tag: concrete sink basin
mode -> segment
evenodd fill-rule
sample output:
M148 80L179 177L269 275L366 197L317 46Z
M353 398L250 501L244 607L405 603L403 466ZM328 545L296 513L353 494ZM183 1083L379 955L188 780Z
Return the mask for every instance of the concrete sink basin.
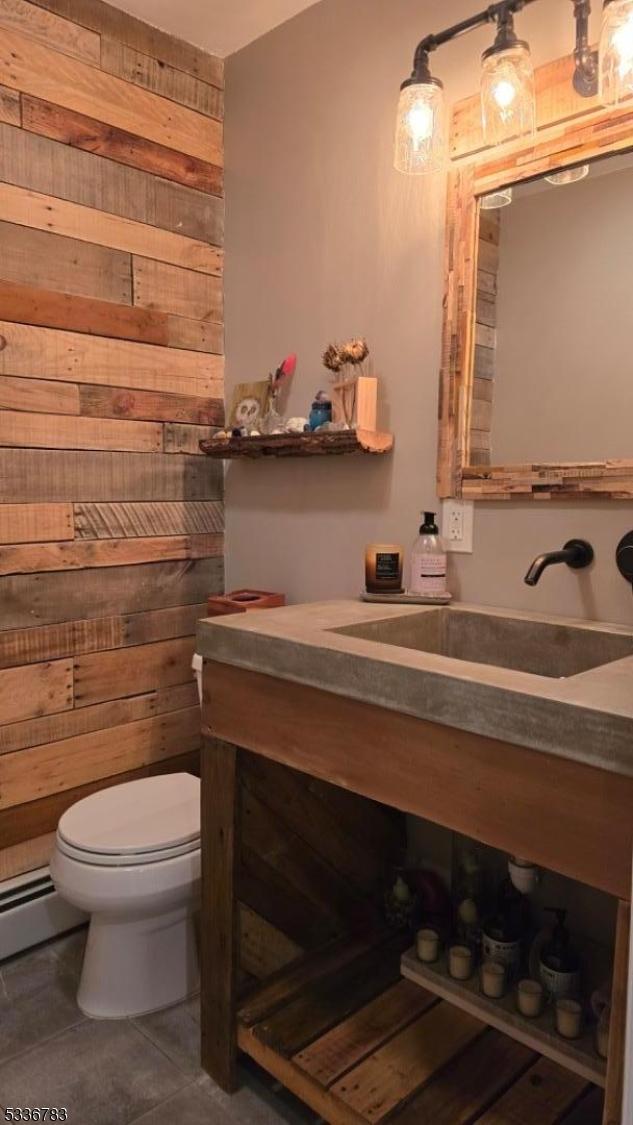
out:
M443 607L393 619L385 619L333 629L338 634L415 651L552 678L567 678L633 655L633 636L572 624L551 623L525 618Z

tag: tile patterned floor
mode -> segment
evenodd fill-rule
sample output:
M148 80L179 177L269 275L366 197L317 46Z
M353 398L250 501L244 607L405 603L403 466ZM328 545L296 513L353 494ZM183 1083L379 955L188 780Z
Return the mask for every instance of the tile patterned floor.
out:
M75 998L86 931L80 931L0 963L0 1109L3 1118L6 1106L67 1106L69 1125L236 1125L313 1125L318 1119L253 1065L241 1067L241 1090L229 1098L203 1072L199 1063L199 1004L194 999L170 1009L133 1020L97 1021L87 1020L76 1006Z

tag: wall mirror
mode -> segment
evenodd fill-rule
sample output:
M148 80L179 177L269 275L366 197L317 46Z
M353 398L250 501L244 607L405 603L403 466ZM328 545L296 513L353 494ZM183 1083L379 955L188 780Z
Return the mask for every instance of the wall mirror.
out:
M633 498L633 225L630 218L633 193L633 117L598 109L591 118L566 124L548 141L547 134L488 164L484 153L452 171L449 209L438 481L440 495L482 499L567 496Z

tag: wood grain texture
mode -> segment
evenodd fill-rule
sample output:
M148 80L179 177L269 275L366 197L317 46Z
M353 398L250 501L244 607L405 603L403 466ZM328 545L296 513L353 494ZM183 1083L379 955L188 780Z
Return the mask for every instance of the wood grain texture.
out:
M10 724L0 726L0 753L4 754L30 747L64 740L98 730L108 729L156 715L194 707L198 701L196 685L192 682L181 685L79 709L75 709Z
M12 723L38 716L66 710L73 706L73 672L72 663L66 660L39 664L28 667L19 667L0 671L0 712L4 723Z
M101 65L102 69L127 81L220 121L224 115L224 97L221 89L130 47L118 40L102 37L101 42Z
M77 386L48 380L15 378L10 376L0 376L0 408L8 410L21 410L46 414L61 414L78 415L80 411L79 391Z
M588 1088L587 1082L547 1059L540 1059L526 1073L492 1108L478 1119L478 1125L505 1125L510 1121L537 1121L544 1125L557 1125L565 1111L570 1110Z
M213 679L213 730L216 735L301 771L338 784L353 791L473 837L502 850L528 855L538 864L618 896L630 893L633 834L630 811L633 794L633 779L540 752L444 726L312 688L214 662L207 662L204 669ZM320 724L297 725L298 714L320 714ZM378 761L372 750L378 743L389 748L388 758ZM346 753L342 761L340 750L341 731L345 732ZM475 789L470 782L475 770L479 782ZM562 806L558 794L564 790L567 800ZM245 696L250 708L239 707Z
M626 1067L625 1051L627 1038L627 997L631 917L631 902L622 900L618 904L614 958L609 1037L609 1047L603 1125L619 1125L622 1120L622 1109Z
M36 326L56 328L159 345L169 345L169 318L164 315L93 299L85 298L40 288L34 285L0 281L0 319Z
M191 680L191 663L194 647L194 637L184 637L149 644L134 648L78 656L74 664L75 706L80 707L185 683Z
M215 534L201 535L83 541L55 543L42 543L0 547L0 575L43 573L53 571L80 570L95 567L116 567L180 559L197 559L221 556L223 552L223 536Z
M146 719L56 743L29 748L2 756L2 786L0 790L0 809L10 808L29 800L35 800L100 779L142 767L158 760L197 749L200 741L198 707Z
M120 504L78 504L74 506L74 533L78 539L121 539L131 537L145 537L175 535L194 535L221 534L224 528L223 505L218 501L190 501L188 502ZM0 507L0 529L2 511Z
M0 449L0 503L54 502L151 501L217 500L221 498L223 485L221 469L201 459L182 456L165 457L153 454L70 451L12 450Z
M99 246L140 255L215 276L221 275L223 265L223 253L207 244L122 217L96 211L92 208L36 192L10 184L0 184L0 214L8 222ZM128 287L121 297L115 296L108 298L129 304L129 261L124 257L125 269L124 274ZM50 246L49 252L57 256L65 243L52 241L50 237L42 246ZM85 267L75 245L78 269L83 275ZM0 234L3 245L8 237L4 222ZM61 288L61 286L42 281L42 288ZM24 276L12 280L25 281Z
M25 377L44 377L68 382L120 386L123 381L132 388L188 394L198 396L219 397L222 391L224 362L223 357L97 336L62 331L0 321L0 374Z
M0 850L0 881L15 877L20 874L48 865L54 848L56 833L50 832L19 844Z
M122 163L0 123L0 180L168 230L220 246L223 238L223 200L215 196L154 176Z
M75 536L73 505L63 504L6 504L0 505L0 544L44 542L51 540L72 540Z
M81 385L78 389L79 413L90 416L162 421L166 423L193 423L200 426L218 426L224 423L224 405L221 399L113 388ZM0 399L3 390L0 382ZM18 380L23 384L27 380Z
M134 305L201 320L221 321L223 317L223 286L220 277L207 277L186 269L135 256L133 260L134 293Z
M219 196L223 195L223 170L218 166L147 140L94 119L42 100L22 95L22 128L87 152L93 153L198 190ZM20 124L19 100L15 92L6 90L7 104L4 118L0 108L0 119L10 124Z
M53 422L51 415L8 410L0 410L0 446L37 447L41 448L107 450L158 452L162 446L162 427L154 423L56 416Z
M131 304L131 260L129 255L101 246L91 245L47 231L35 229L9 222L0 222L0 277L5 280L29 284L33 282L42 287L72 294L94 297L124 305ZM3 194L4 185L0 185L0 198ZM0 204L0 213L4 214L4 209Z
M0 123L12 125L20 127L21 122L21 117L20 96L18 92L0 85Z
M137 613L179 605L200 603L211 593L221 593L223 586L223 566L220 558L193 561L157 563L126 567L92 568L82 574L80 584L74 571L0 578L0 596L3 607L3 626L7 629L22 629L68 621L109 617L115 605L119 614Z
M34 0L39 6L71 20L103 35L120 41L131 47L154 57L210 83L222 88L224 80L224 65L223 60L152 26L131 15L100 0Z
M77 60L60 54L14 31L5 30L0 41L0 79L7 86L75 110L159 143L220 165L223 161L222 130L219 122L136 87L133 99L126 82Z
M50 48L81 60L98 66L100 62L100 38L98 34L81 27L71 20L60 17L24 0L0 0L0 28L17 31L36 40Z
M165 423L163 430L164 436L164 449L166 453L184 453L192 455L203 455L199 443L212 437L212 432L208 427L184 424L179 422Z

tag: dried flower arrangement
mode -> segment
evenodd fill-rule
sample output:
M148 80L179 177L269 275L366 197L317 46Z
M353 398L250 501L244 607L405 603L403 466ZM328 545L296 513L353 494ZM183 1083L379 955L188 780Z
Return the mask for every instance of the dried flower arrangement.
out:
M335 421L342 421L351 428L353 422L357 379L364 374L363 365L370 353L366 340L361 337L355 337L340 345L333 343L329 344L322 357L324 366L331 372L335 380L332 387Z

